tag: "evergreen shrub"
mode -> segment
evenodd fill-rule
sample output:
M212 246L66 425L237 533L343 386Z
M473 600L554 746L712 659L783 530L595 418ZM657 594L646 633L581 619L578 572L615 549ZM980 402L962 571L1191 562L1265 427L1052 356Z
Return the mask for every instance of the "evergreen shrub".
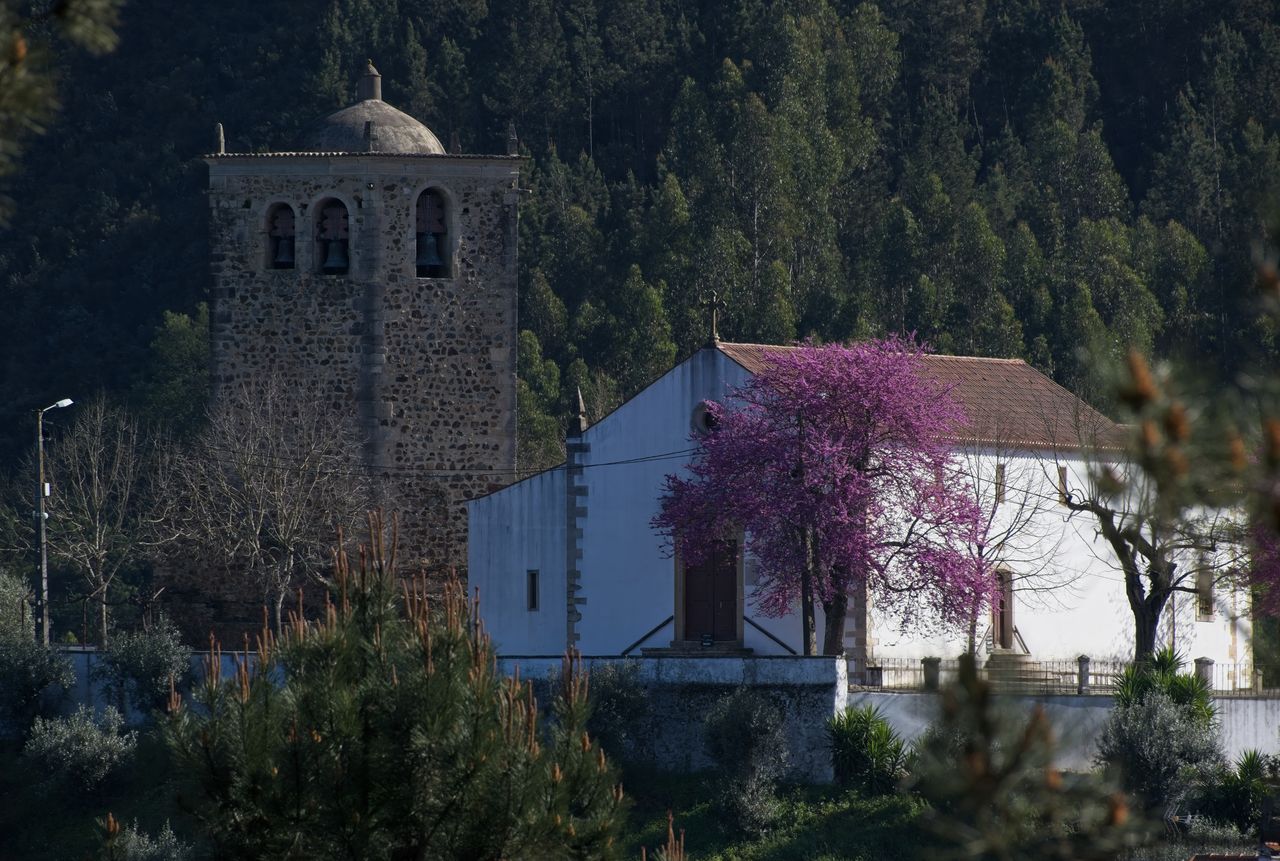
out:
M236 661L235 677L223 679L216 648L192 694L196 707L187 707L175 692L162 730L180 771L196 784L188 798L217 857L278 859L415 858L617 858L624 803L620 784L602 749L587 734L588 690L580 663L567 658L549 722L542 721L529 683L497 675L494 652L461 585L455 581L429 596L424 580L400 581L395 571L394 536L386 541L380 521L371 519L369 545L361 548L357 567L340 551L336 560L331 602L320 620L306 621L300 605L278 637L267 628L259 636L255 661Z
M101 661L94 671L94 677L105 682L107 694L121 703L126 700L136 708L149 711L163 708L167 702L171 679L180 686L189 674L191 650L184 645L177 627L162 615L150 631L116 631L110 640L108 646L101 654Z
M861 708L849 707L843 712L832 717L828 722L827 731L831 746L832 762L836 782L843 786L855 787L874 796L893 792L905 774L907 759L907 746L873 704Z
M136 820L131 825L123 827L118 834L110 841L111 857L114 861L189 861L194 855L192 847L179 840L167 821L155 838L140 829Z
M1114 707L1099 739L1097 759L1099 764L1117 768L1125 789L1143 799L1150 809L1160 810L1179 797L1194 783L1197 773L1217 766L1222 760L1215 724L1205 721L1194 709L1179 705L1162 691L1150 691L1137 701Z
M1156 652L1148 662L1128 666L1117 681L1115 692L1116 706L1123 708L1135 704L1152 692L1160 692L1170 699L1175 705L1186 710L1196 720L1208 724L1216 718L1216 711L1212 699L1212 692L1208 684L1196 674L1184 672L1185 660L1177 651L1166 647Z
M34 622L30 608L30 593L22 578L0 571L0 641L7 641L19 639L29 639L33 636Z
M108 706L98 717L90 707L81 705L73 715L53 719L35 718L30 735L23 749L23 756L34 773L41 776L46 786L64 788L88 794L94 792L113 774L130 761L136 747L136 733L120 733L124 720L116 709Z
M1232 766L1224 763L1204 773L1199 781L1190 807L1197 813L1220 825L1229 825L1243 832L1250 832L1256 829L1261 819L1263 801L1273 790L1280 778L1280 759L1256 750L1246 750Z
M14 637L0 637L0 717L7 726L3 728L24 736L36 715L51 714L75 680L72 664L55 648L36 642L32 634Z
M631 663L602 663L590 667L591 714L587 726L592 736L611 757L643 759L648 752L648 734L646 730L649 714L649 699L645 689L638 679L638 667Z
M721 771L721 784L718 802L723 811L738 828L749 834L762 835L777 819L780 808L776 793L777 782L785 771L788 760L788 748L784 730L784 715L780 706L766 694L746 688L740 688L717 701L709 713L705 727L706 747Z

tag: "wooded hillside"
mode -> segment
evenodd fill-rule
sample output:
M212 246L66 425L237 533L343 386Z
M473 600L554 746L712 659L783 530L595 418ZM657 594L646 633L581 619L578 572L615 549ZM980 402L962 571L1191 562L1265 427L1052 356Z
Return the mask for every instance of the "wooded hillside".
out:
M513 119L532 162L521 214L521 419L527 465L554 460L564 417L580 384L593 418L701 344L708 333L700 296L715 288L727 302L720 333L741 341L837 340L913 329L942 352L1023 357L1086 393L1095 382L1080 347L1114 355L1131 343L1156 356L1189 356L1215 376L1277 357L1276 333L1253 311L1251 252L1280 193L1280 4L1271 0L911 0L766 2L762 0L361 0L189 3L130 0L117 53L105 58L69 58L63 112L6 190L18 207L0 242L0 325L6 345L0 376L0 458L11 464L30 434L23 414L49 400L106 389L159 418L200 403L202 348L195 317L208 289L204 152L213 148L213 123L223 122L233 150L286 149L304 123L351 100L360 63L370 56L384 74L384 98L425 121L444 142L456 133L465 151L503 152L506 123Z

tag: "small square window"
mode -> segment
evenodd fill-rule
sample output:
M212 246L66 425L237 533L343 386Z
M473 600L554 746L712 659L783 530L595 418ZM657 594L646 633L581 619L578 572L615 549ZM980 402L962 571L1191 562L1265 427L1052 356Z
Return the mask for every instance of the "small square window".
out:
M995 502L998 504L1005 502L1006 482L1006 477L1005 464L997 464L995 471Z
M539 570L527 570L527 609L530 611L536 611L539 607Z

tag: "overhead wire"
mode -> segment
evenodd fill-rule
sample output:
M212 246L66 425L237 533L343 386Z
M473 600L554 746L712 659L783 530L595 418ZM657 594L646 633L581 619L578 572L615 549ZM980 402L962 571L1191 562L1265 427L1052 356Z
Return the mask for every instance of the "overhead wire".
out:
M522 476L567 469L571 465L565 462L543 470L503 469L436 469L405 464L375 464L362 471L325 468L316 470L324 474L332 476L366 477L370 474L384 474L388 473L428 478L447 478L460 475L487 476ZM207 460L226 466L242 463L259 468L282 470L308 466L305 461L299 458L251 454L245 457L231 458L208 457ZM572 464L574 469L587 469L637 464L682 459L695 452L696 447L617 460L592 463ZM242 450L205 444L202 449L230 455L240 455Z

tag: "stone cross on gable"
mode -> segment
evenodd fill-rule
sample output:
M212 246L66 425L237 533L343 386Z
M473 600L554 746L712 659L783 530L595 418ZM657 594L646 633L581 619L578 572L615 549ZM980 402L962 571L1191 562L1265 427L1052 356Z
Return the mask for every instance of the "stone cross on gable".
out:
M718 313L727 308L727 303L720 297L718 291L712 290L709 295L704 297L700 303L702 307L709 309L710 314L709 318L710 330L708 345L713 346L719 342L718 323Z

